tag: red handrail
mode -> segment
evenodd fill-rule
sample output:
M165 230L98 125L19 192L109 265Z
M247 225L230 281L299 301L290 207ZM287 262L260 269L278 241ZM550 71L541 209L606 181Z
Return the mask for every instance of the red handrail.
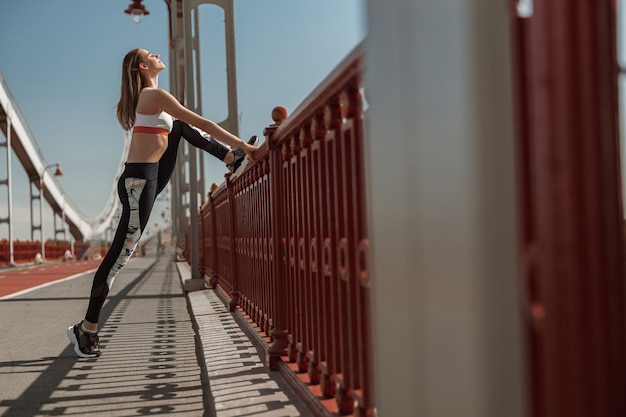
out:
M15 240L13 243L13 262L17 264L35 263L36 255L41 252L41 241L25 241ZM68 242L45 242L45 251L47 260L52 261L64 259L65 251L71 249L71 244ZM0 241L0 266L5 266L10 265L9 242L6 238ZM78 241L74 245L74 250L76 254L82 253L89 244Z
M269 366L276 369L283 355L296 365L297 372L308 372L310 385L321 384L322 395L335 398L338 412L363 415L375 413L373 390L368 264L368 246L364 178L364 145L362 85L363 46L359 45L285 121L279 112L272 112L276 123L265 130L266 141L258 152L257 159L241 176L227 178L225 184L212 192L200 212L202 270L231 296L231 310L239 305L272 340L268 350Z

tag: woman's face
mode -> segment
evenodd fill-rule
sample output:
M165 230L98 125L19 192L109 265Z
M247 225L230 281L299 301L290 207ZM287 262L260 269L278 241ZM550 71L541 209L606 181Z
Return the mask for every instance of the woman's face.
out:
M150 70L157 71L157 72L162 70L166 67L160 59L160 54L152 53L146 50L142 50L143 60L143 64Z

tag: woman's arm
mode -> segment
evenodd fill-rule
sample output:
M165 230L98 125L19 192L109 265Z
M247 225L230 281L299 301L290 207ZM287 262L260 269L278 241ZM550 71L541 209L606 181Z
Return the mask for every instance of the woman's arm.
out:
M208 133L218 140L233 147L238 147L242 149L251 157L253 152L259 148L251 145L226 130L214 122L203 117L181 105L170 93L162 89L155 89L150 92L150 101L157 106L160 110L168 113L177 119L199 128Z

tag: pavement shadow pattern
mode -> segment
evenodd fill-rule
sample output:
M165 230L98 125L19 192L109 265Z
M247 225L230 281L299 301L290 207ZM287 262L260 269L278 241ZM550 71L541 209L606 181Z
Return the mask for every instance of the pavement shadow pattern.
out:
M202 344L204 360L206 364L212 398L214 399L216 416L221 417L241 416L290 417L310 415L296 396L283 379L264 365L259 354L258 348L242 330L236 319L213 289L188 294Z
M10 378L10 374L31 373L36 372L37 376L13 398L0 394L0 415L5 417L54 416L131 416L156 415L205 416L208 389L203 389L195 342L195 336L186 302L174 264L168 259L142 258L131 263L119 276L116 286L122 289L109 298L103 310L100 335L103 354L99 359L77 359L70 345L57 357L34 357L30 360L0 362L0 378ZM62 334L66 331L62 325L57 333ZM32 343L46 343L43 338Z

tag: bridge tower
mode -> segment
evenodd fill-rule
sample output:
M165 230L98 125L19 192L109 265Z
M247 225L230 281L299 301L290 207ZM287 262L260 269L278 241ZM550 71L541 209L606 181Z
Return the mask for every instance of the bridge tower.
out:
M234 9L232 0L170 0L170 47L169 51L170 91L183 105L199 114L203 115L201 65L202 45L200 41L202 26L199 21L201 8L205 5L213 5L222 9L224 13L225 30L226 74L228 111L225 119L217 124L236 135L239 135L236 75ZM206 196L208 189L203 177L203 155L198 153L195 148L185 142L179 150L179 162L172 179L172 191L171 200L173 233L180 238L189 227L190 245L190 263L192 270L192 278L202 278L199 270L198 231L198 212L199 202L198 197Z

